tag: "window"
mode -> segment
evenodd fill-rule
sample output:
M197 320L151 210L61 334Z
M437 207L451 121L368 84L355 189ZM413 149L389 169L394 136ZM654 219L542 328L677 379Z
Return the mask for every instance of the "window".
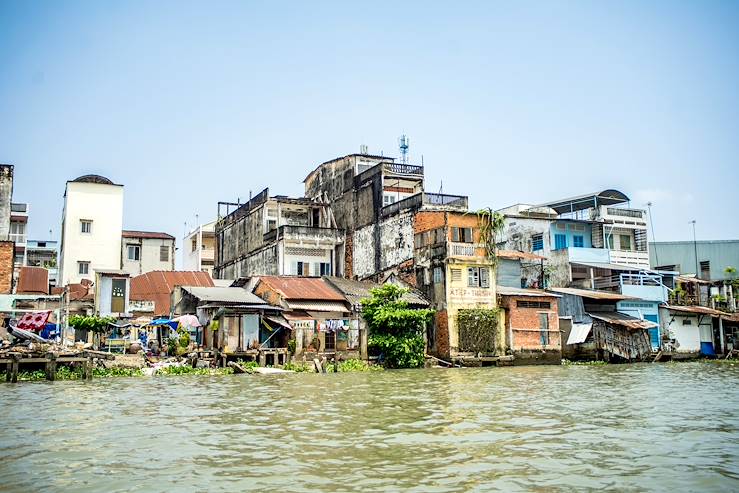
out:
M541 343L543 347L549 345L549 322L547 313L540 313L539 316L540 325L540 329Z
M267 222L267 232L277 229L277 223L276 219L269 219Z
M451 279L454 283L456 281L458 282L462 280L462 276L461 269L451 269Z
M555 250L563 249L567 248L567 238L565 234L555 234Z
M296 261L298 262L293 262L293 266L292 273L294 275L305 276L309 276L309 262Z
M573 246L575 247L582 248L584 245L584 237L581 235L574 235L573 238Z
M472 234L472 228L466 228L452 227L452 241L454 242L469 243L473 243Z
M384 195L383 198L383 205L389 205L395 202L396 201L394 195Z
M434 284L437 284L442 283L442 271L441 267L435 267L433 270L433 280Z
M630 250L632 249L631 242L631 236L629 235L619 235L620 237L620 249L623 250Z
M702 261L699 263L700 269L700 278L708 280L709 278L710 280L710 261Z
M691 319L687 318L684 318L682 321L682 325L692 325L692 323Z
M543 234L534 234L536 235L532 235L532 251L543 250Z
M556 225L556 229L564 231L566 229L566 225L562 223L557 223Z
M331 351L335 350L336 346L336 331L331 332L324 332L325 335L324 338L325 345L324 350L327 351Z
M87 262L81 261L79 262L78 263L78 274L82 275L86 275L89 274L89 270L90 262Z
M92 225L92 221L90 220L80 220L81 229L81 233L85 234L89 234L91 233Z
M192 239L191 247L191 251L193 252L197 251L197 239L195 238Z
M324 262L315 262L313 268L314 275L320 275L322 276L327 275L331 275L330 263Z
M525 308L546 309L550 309L551 307L549 302L536 301L524 300L518 300L515 305L519 308Z
M169 246L164 245L160 245L160 261L163 262L168 262L169 260Z
M127 256L128 260L136 261L140 260L140 246L138 245L128 245L127 248Z
M481 267L480 269L479 267L480 273L480 287L484 288L488 288L490 287L489 276L489 271L486 267Z
M613 235L608 235L606 239L607 247L608 249L613 250L614 248L614 242Z
M468 271L468 287L480 287L487 288L490 286L489 275L489 269L485 267L471 267L467 269Z

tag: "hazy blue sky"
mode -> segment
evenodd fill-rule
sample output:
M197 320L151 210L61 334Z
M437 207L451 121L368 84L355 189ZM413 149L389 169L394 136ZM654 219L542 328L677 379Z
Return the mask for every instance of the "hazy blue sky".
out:
M303 178L318 163L368 146L371 152L397 156L397 136L408 133L414 162L424 155L428 189L470 195L471 206L500 208L517 202L535 203L606 188L622 189L637 207L651 199L657 240L691 238L689 220L696 219L699 239L739 238L736 198L739 184L739 2L416 2L131 2L41 2L0 0L0 162L15 164L15 200L31 203L31 238L58 237L65 180L96 172L125 185L125 228L168 231L181 239L185 222L215 218L217 200L237 200L268 185L273 194L301 195Z

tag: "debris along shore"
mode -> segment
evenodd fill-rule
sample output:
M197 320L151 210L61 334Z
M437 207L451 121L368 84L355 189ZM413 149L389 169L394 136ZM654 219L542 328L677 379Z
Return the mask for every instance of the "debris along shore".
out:
M350 360L335 364L325 361L319 362L317 368L313 365L287 364L284 369L261 367L255 362L232 361L227 368L214 368L198 359L196 352L183 357L154 358L142 352L135 354L114 354L82 348L66 348L60 345L48 342L25 341L21 343L10 345L6 341L0 349L0 368L5 368L6 382L46 380L89 380L93 378L150 376L157 375L224 375L236 373L263 374L306 372L338 372L378 370L383 369L358 360Z

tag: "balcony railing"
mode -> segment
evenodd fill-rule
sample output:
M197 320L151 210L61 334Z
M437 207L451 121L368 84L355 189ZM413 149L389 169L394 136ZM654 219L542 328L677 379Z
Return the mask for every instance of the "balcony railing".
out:
M405 210L419 208L423 205L427 205L452 208L463 210L467 210L468 204L468 197L464 196L448 195L444 194L428 193L423 192L415 194L397 202L388 205L382 208L382 216L385 217L392 215L400 211Z
M10 233L9 236L9 240L14 242L17 244L25 244L26 242L26 235L24 234L20 234Z
M418 175L423 176L424 172L423 170L423 166L412 165L399 163L383 163L383 168L385 172L390 173L397 174L414 175Z
M305 237L322 238L330 237L340 242L344 234L344 230L333 228L285 225L284 225L276 229L270 231L262 236L265 243L273 241L278 238L289 238L294 239L300 237Z
M608 215L617 216L628 217L642 219L644 216L644 211L635 209L627 209L623 208L607 207L606 211Z
M450 242L450 256L461 256L472 257L476 256L476 251L480 248L482 248L482 245L471 243L466 243Z
M28 204L22 203L11 203L11 212L26 213L28 212Z

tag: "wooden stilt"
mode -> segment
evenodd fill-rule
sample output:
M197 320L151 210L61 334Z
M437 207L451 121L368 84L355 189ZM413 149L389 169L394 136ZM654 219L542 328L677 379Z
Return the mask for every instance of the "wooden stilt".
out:
M56 377L57 363L56 358L57 360L57 356L54 352L50 352L46 354L47 361L45 367L46 379L50 381L54 381Z
M20 356L16 354L17 355L12 355L12 362L10 363L11 367L8 380L12 383L17 383L18 379L19 367L19 362Z
M93 376L93 360L90 356L84 363L84 376L85 380L92 380Z

